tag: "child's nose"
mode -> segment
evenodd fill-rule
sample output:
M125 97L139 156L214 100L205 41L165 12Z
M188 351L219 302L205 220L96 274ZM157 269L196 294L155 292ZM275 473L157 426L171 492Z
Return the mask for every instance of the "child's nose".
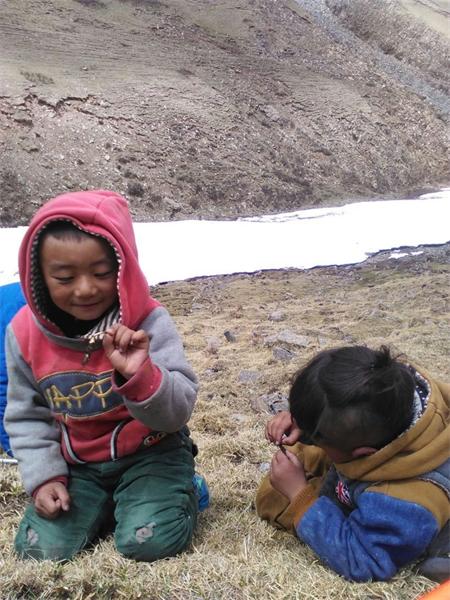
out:
M75 291L76 295L81 297L86 296L91 296L95 294L96 290L96 284L95 280L91 278L86 276L87 277L80 277L77 283L77 286Z

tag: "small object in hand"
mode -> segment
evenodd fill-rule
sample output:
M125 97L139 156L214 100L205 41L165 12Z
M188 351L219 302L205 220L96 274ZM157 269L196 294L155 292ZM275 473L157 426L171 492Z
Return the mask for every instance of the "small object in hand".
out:
M287 452L284 446L280 443L278 444L277 444L279 448L282 452L282 453L286 455L287 453Z
M102 341L104 337L106 334L111 335L109 332L105 331L99 331L89 336L88 341L88 343L92 345L94 343L98 340Z

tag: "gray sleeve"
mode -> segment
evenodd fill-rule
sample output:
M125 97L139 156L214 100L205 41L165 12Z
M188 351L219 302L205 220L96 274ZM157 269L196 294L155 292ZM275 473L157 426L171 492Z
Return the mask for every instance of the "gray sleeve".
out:
M187 423L191 415L196 399L198 387L197 379L192 368L186 359L182 342L175 325L167 310L162 307L158 307L141 323L139 328L148 332L150 339L150 357L154 365L158 367L162 374L162 380L160 386L152 396L140 402L133 402L125 397L124 401L132 416L157 431L171 432L178 431Z
M7 399L4 422L14 456L18 461L24 487L27 493L31 495L34 489L46 481L55 477L68 475L68 466L60 452L60 433L49 408L42 396L33 376L31 369L21 356L12 328L8 325L5 341L5 347L8 376Z

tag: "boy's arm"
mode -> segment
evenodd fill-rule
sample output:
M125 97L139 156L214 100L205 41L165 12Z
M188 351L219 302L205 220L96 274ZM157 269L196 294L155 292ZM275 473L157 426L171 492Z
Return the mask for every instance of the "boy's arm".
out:
M403 566L419 557L426 549L440 528L438 521L430 511L416 502L407 501L381 493L366 491L359 496L357 508L347 517L334 502L322 495L305 511L299 510L295 518L297 535L313 549L323 561L339 574L352 581L388 580Z
M304 445L297 443L288 450L302 462L308 480L307 484L301 492L291 501L272 485L269 474L262 480L256 496L256 509L258 514L262 519L267 520L274 526L296 534L295 524L299 514L303 514L315 501L319 495L319 491L323 482L323 477L329 469L330 462L324 451L317 447Z
M307 510L318 497L318 491L320 487L320 482L318 478L309 481L307 486L296 497L292 502L285 496L274 488L270 481L270 476L268 475L263 478L256 495L256 510L259 517L267 521L273 526L287 531L295 535L296 531L295 525L298 513Z
M150 355L135 375L124 383L117 373L113 373L113 388L124 397L124 401L131 415L154 430L168 432L175 432L182 428L189 420L195 403L198 388L197 379L185 356L182 342L171 317L164 307L157 307L138 327L145 330L150 338Z
M8 374L7 403L4 424L10 439L11 448L15 457L18 461L24 487L27 493L32 495L34 490L43 483L58 477L66 477L68 473L68 467L60 451L60 433L52 416L50 409L42 398L40 391L36 384L30 368L22 358L11 326L8 326L5 342L5 346Z

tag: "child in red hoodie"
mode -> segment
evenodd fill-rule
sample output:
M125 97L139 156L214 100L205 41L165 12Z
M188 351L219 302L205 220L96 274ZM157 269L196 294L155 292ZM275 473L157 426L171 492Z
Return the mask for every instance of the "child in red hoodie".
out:
M27 303L12 320L7 332L6 347L9 383L5 422L14 455L18 460L24 487L33 498L20 525L15 543L18 554L28 558L66 560L93 541L108 521L115 520L115 544L121 553L136 560L151 561L179 553L189 546L197 519L198 501L194 484L194 446L186 426L196 400L197 380L184 355L182 342L166 309L150 296L147 281L139 266L131 218L125 200L111 191L67 193L46 203L33 217L19 251L20 276Z

